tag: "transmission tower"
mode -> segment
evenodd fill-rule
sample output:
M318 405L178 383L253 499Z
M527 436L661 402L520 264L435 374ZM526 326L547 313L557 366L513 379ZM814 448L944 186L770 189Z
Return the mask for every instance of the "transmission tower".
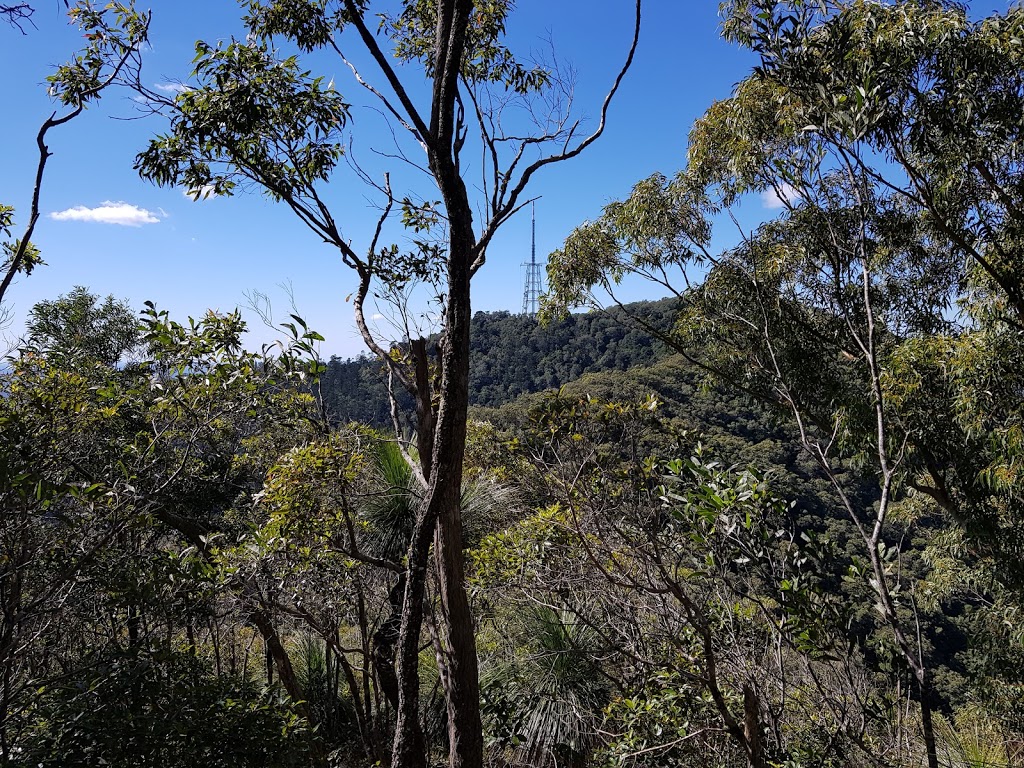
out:
M533 204L531 216L531 260L522 264L525 276L524 284L522 314L532 317L536 317L538 309L539 298L542 290L541 265L537 263L536 252L535 205Z

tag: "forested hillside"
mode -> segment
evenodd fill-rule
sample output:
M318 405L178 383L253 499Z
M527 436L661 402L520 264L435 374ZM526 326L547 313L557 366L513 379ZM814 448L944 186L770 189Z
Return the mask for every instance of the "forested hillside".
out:
M665 448L656 444L663 438L676 441L679 448L689 450L699 442L721 463L772 474L772 486L779 495L797 503L804 525L826 527L839 518L831 485L822 478L819 469L800 447L798 436L776 409L728 389L705 386L705 376L683 357L675 353L650 366L638 366L629 370L591 373L566 383L560 390L537 393L521 397L495 408L477 407L471 410L471 417L502 432L514 433L529 424L535 411L550 402L577 403L591 399L600 403L642 403L653 397L652 408L663 431L647 449L656 452ZM868 504L875 493L872 482L855 473L848 480L850 493L861 493Z
M670 334L677 302L667 299L568 315L548 323L509 313L476 313L471 347L470 380L471 417L503 430L523 427L531 409L561 388L560 398L608 401L639 401L654 395L658 402L658 413L675 433L703 442L721 462L773 472L775 488L786 498L799 501L805 522L815 519L822 523L836 516L829 484L820 478L817 466L800 448L799 440L780 413L764 403L722 387L707 387L705 374L642 327L642 323L662 334ZM378 361L366 357L344 361L332 357L320 379L317 394L323 399L329 420L339 425L354 421L386 431L392 428L385 375ZM396 394L404 404L409 397L399 390ZM871 496L870 481L863 492Z
M676 433L704 442L721 462L773 472L776 489L787 498L799 500L806 520L835 517L828 484L820 479L816 465L801 449L798 438L786 424L783 414L759 401L722 387L707 387L705 374L642 327L645 323L660 334L671 334L677 301L667 299L568 315L547 323L507 312L475 314L470 361L471 417L503 430L520 427L527 422L529 410L555 393L544 391L562 389L560 396L571 399L595 398L604 401L638 401L653 395L657 400L659 413ZM385 375L379 362L366 357L350 360L331 359L320 379L318 395L323 398L329 418L338 425L354 421L387 431L392 428ZM407 403L408 395L398 390L399 399Z
M469 375L470 403L480 406L498 406L521 395L558 387L586 373L650 365L666 354L666 348L617 307L607 311L572 314L541 326L535 318L504 312L474 314L472 326ZM344 360L334 357L327 362L327 368L320 380L321 393L330 417L337 422L357 421L388 429L391 425L385 376L380 361L369 357ZM629 305L628 312L661 331L668 331L672 322L672 302L664 301Z

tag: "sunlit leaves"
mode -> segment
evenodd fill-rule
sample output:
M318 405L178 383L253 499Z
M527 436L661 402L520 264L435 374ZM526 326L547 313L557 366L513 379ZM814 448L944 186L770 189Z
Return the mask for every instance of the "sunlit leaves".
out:
M82 30L87 41L87 46L69 62L58 67L54 74L48 76L49 96L67 106L80 107L97 98L108 82L116 79L126 57L140 50L148 35L148 15L135 9L134 3L111 2L101 6L87 0L76 3L68 12L70 19Z
M28 349L69 366L82 363L115 366L128 353L138 348L140 333L139 323L130 308L108 296L103 302L80 286L58 299L39 302L30 311L27 325L28 337Z
M550 255L547 267L549 290L543 301L542 317L556 317L571 308L588 304L595 288L610 288L628 274L641 274L660 282L667 280L667 270L691 261L700 261L710 240L709 200L703 190L683 174L673 179L656 174L636 184L627 200L608 204L599 220L578 226L566 240L563 247Z
M488 0L473 3L461 71L462 77L470 83L494 83L520 94L539 91L549 82L550 72L541 66L524 64L501 42L505 34L506 17L515 4L510 0ZM433 76L437 4L436 0L405 0L400 14L382 16L382 28L395 42L395 55L404 61L419 60L423 65L429 78Z
M300 68L296 58L278 59L266 44L233 42L217 47L200 42L197 46L194 75L199 85L177 95L169 133L152 141L148 149L139 155L135 164L142 176L162 185L179 185L191 190L212 186L215 194L229 194L240 183L255 183L274 199L303 200L315 195L317 184L327 181L344 152L340 134L350 111L340 94Z
M764 189L770 182L799 186L813 173L847 167L912 205L935 237L948 241L976 264L1005 302L1003 311L1012 317L1024 314L1018 253L1024 219L1021 215L1021 144L1024 139L1018 119L1024 104L1019 40L1024 17L1019 8L975 22L956 4L919 2L883 3L852 2L828 3L759 1L727 4L726 33L758 53L762 63L728 101L713 107L697 127L691 149L691 166L713 172L706 180L722 184L725 190Z
M351 521L351 488L365 462L356 442L342 434L317 443L294 449L282 457L271 469L259 495L259 508L267 518L259 533L259 539L271 548L290 548L307 553L311 558L313 550L320 554L333 548L345 549L352 531L345 524Z
M328 15L328 3L324 0L276 0L269 2L262 0L248 0L242 4L249 13L242 19L251 32L261 38L280 36L293 40L300 49L307 52L326 46L331 40L334 28Z

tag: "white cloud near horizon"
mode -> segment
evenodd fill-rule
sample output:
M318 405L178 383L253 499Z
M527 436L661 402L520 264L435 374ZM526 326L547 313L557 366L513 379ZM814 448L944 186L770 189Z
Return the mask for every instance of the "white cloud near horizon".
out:
M787 203L794 204L800 200L800 192L796 188L784 182L778 190L772 188L765 190L761 193L761 200L763 207L769 210L777 210L783 208Z
M76 206L62 211L50 212L49 217L54 220L61 221L81 221L135 227L158 223L166 215L163 211L153 212L135 205L123 202L105 201L96 207Z

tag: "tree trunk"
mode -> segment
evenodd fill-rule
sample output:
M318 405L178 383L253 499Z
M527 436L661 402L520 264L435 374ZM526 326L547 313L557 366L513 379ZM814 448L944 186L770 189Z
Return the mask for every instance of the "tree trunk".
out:
M440 638L446 672L444 676L450 748L450 765L454 768L481 768L483 757L483 740L479 704L479 681L474 624L465 587L461 509L461 496L467 420L470 328L470 266L472 262L472 231L468 239L452 237L449 270L449 292L447 312L447 332L442 353L442 395L438 419L437 445L446 449L435 451L432 485L439 497L438 523L434 541L442 617Z
M253 623L263 638L268 658L268 683L275 668L280 682L288 694L300 707L304 716L308 716L305 705L299 703L304 702L305 696L299 684L289 657L270 618L262 610L256 609L251 612L250 616Z
M922 665L915 673L921 698L920 706L921 710L923 735L925 744L928 768L939 768L939 763L937 755L937 747L932 714L930 682L928 678L927 671Z
M428 486L410 545L398 665L400 702L394 754L395 768L422 768L426 762L418 719L418 643L423 616L423 601L431 538L434 540L442 616L441 631L451 768L481 768L483 761L483 740L479 704L479 682L474 626L465 589L462 546L461 497L467 421L471 307L470 292L471 267L476 255L473 217L466 190L451 158L433 155L430 162L443 196L449 219L448 288L443 336L440 345L440 387L436 418L418 424L418 430L431 430L432 435L418 435L418 443L432 446L432 455L419 457ZM417 400L422 402L430 390L426 375L417 374Z
M398 768L421 768L426 765L418 708L418 645L423 616L423 605L431 538L434 542L442 613L442 642L451 762L452 768L481 768L483 743L479 706L479 682L473 622L465 590L462 545L461 495L468 403L470 300L470 267L473 259L472 218L466 205L467 219L459 238L453 230L449 258L449 290L441 352L441 381L437 420L424 426L434 428L432 457L421 457L421 464L428 481L428 489L415 526L410 546L398 659L399 709L392 763Z
M399 704L399 687L395 667L396 644L399 639L406 582L405 574L401 574L389 593L389 604L391 613L374 633L372 657L380 690L393 708L397 709Z
M410 543L405 576L406 583L402 605L402 620L399 638L396 671L398 683L398 707L392 755L393 768L426 768L427 758L422 730L419 719L419 640L423 617L423 606L429 551L436 516L431 516L430 498L428 494L427 503L417 517Z
M444 0L437 3L431 112L425 145L431 170L443 199L448 221L447 293L440 351L440 383L436 420L425 426L432 429L432 453L419 459L428 487L410 544L406 595L399 655L400 706L394 754L396 768L420 768L426 763L418 720L418 642L423 616L423 601L430 541L434 537L442 616L441 631L451 768L483 768L483 742L474 628L465 588L462 555L461 493L467 425L470 323L471 319L470 283L477 252L472 209L458 164L464 135L460 135L461 110L456 108L464 52L474 0ZM430 386L417 374L419 400Z
M749 768L761 768L765 765L760 716L760 709L757 696L752 686L747 682L743 687L743 697L744 715L743 728Z

